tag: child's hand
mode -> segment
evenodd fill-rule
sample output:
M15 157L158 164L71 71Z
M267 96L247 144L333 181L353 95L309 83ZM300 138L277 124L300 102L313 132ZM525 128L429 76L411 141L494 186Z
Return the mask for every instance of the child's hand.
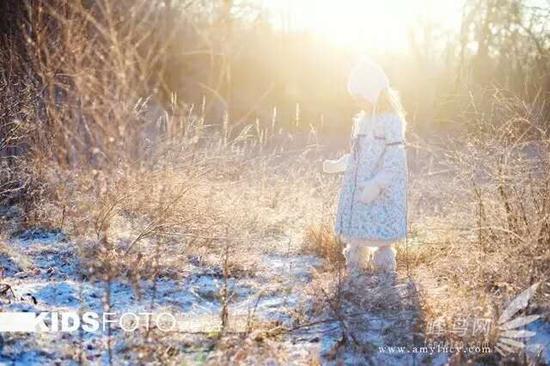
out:
M325 160L323 163L323 172L325 173L332 174L337 172L336 165L337 165L337 161L335 160Z
M382 189L378 183L372 180L367 182L361 187L361 190L359 198L359 199L362 203L367 204L371 203L372 202L377 198L378 198L381 193Z
M348 164L349 158L349 154L346 154L339 159L337 160L325 160L323 163L323 172L330 174L340 173L346 170Z

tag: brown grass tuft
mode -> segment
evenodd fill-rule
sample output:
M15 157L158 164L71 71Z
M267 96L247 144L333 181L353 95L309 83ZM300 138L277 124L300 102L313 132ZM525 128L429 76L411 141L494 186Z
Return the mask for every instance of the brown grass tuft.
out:
M318 256L326 260L330 266L341 266L345 261L342 251L345 244L334 234L332 227L327 224L322 224L315 226L311 226L306 229L302 248L304 252Z

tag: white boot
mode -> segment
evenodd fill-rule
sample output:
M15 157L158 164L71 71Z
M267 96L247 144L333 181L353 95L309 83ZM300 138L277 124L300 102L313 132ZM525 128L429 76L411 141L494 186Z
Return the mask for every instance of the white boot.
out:
M384 246L376 250L373 260L374 266L377 271L390 272L394 272L396 269L396 252L394 248L390 246Z
M352 240L346 244L346 248L342 251L346 261L346 269L348 277L352 277L360 273L362 268L361 267L362 256L361 247L357 241Z
M372 268L374 254L377 249L376 247L372 247L367 245L364 245L362 249L362 264L365 269L370 268Z

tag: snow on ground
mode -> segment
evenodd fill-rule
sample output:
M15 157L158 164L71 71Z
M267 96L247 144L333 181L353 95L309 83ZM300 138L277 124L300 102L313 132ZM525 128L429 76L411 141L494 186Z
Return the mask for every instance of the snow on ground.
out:
M0 256L0 265L5 268L4 277L0 282L8 284L13 292L8 291L2 300L2 311L42 312L47 311L88 311L103 312L104 282L80 280L78 256L73 245L59 233L48 233L37 231L25 233L9 242L10 254L17 255L16 260L6 255ZM169 312L178 315L178 329L187 332L200 332L205 333L219 331L221 304L219 294L224 280L217 273L197 267L189 275L182 278L159 278L154 289L152 284L144 281L140 285L139 297L129 283L115 281L111 283L111 313ZM253 311L255 316L273 321L290 322L290 316L287 310L298 303L297 293L292 287L310 279L309 266L318 265L319 260L309 256L288 258L265 256L264 260L269 262L270 272L260 274L254 278L227 278L227 285L231 298L229 304L230 319L236 328L243 327L242 321ZM70 334L41 334L37 336L25 334L5 335L0 363L14 361L18 364L40 365L53 360L72 362L67 342L77 342L78 336ZM83 343L89 360L101 363L103 335L99 334L88 334ZM154 304L151 304L152 291L156 291Z
M446 364L449 355L426 355L380 352L378 347L392 345L412 345L422 342L414 328L421 318L418 299L411 295L411 284L402 279L389 282L374 276L366 276L358 286L342 296L341 303L336 305L333 298L323 299L323 289L315 285L324 276L335 277L333 273L319 274L316 269L322 263L317 257L301 255L263 255L254 275L227 278L229 330L242 333L251 322L269 322L285 329L278 341L287 354L289 363L305 363L312 359L312 355L320 355L323 364L361 364L410 365L421 362L429 364ZM4 269L4 275L0 282L11 287L0 299L3 311L41 312L46 311L87 311L104 312L105 282L83 279L75 246L59 232L29 231L9 241L9 255L0 255L0 264ZM131 284L121 281L111 282L111 313L146 312L176 314L178 322L178 331L170 335L175 345L184 348L184 360L190 363L200 363L208 357L209 348L200 346L205 338L220 331L222 303L219 295L224 285L224 278L217 272L202 267L196 262L183 276L160 277L155 285L146 281L139 282L139 292ZM94 364L107 364L106 333L73 332L68 333L4 333L0 342L0 364L41 365L56 361L62 364L77 364L76 349L83 349L86 359ZM147 336L139 331L129 333L113 328L113 364L134 364L136 355L129 351L130 344ZM548 324L538 327L535 343L548 343ZM322 300L312 300L312 293ZM307 320L297 321L297 314ZM328 283L335 278L327 278Z

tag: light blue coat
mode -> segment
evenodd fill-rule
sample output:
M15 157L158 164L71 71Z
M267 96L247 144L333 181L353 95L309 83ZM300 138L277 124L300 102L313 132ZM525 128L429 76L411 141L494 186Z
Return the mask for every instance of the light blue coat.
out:
M364 114L358 116L356 123L360 128L354 132L352 148L344 175L336 217L335 232L346 240L396 241L405 238L407 231L407 162L404 144L404 121L398 115L391 113L383 113L370 118ZM366 204L359 200L362 187L374 184L381 188L381 193L371 202Z

